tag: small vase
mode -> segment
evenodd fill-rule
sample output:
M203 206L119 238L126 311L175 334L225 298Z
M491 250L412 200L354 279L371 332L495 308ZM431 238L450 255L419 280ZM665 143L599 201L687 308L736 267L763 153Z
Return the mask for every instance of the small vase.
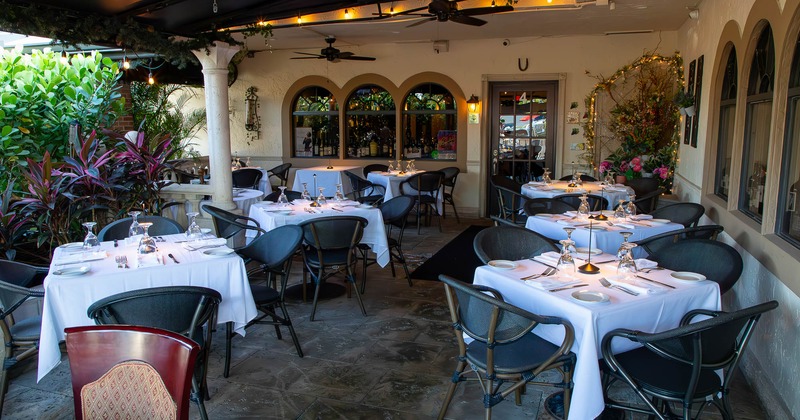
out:
M626 176L624 175L616 175L615 178L616 183L620 184L624 184L627 180Z
M649 172L642 172L642 178L653 178L653 173Z

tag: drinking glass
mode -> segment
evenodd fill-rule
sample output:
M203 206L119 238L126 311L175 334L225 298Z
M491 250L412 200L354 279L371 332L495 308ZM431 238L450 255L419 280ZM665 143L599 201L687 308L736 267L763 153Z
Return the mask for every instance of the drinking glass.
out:
M196 217L200 214L197 212L188 212L187 216L189 219L190 223L186 232L187 238L188 236L189 241L197 241L201 240L203 235L200 226L196 222Z
M638 270L635 263L632 250L638 245L634 243L625 242L627 243L623 243L624 252L618 264L617 270L617 274L624 277L624 279L629 280L633 280Z
M82 245L83 249L88 251L92 251L99 248L100 244L98 238L93 232L94 227L98 223L94 222L86 222L81 225L87 229L87 234L84 240Z
M326 197L324 195L323 190L324 192L324 187L318 187L319 193L319 197L318 195L317 200L318 204L323 205L327 203Z
M389 173L394 171L394 161L392 160L390 160L388 161L387 172L389 172Z
M278 198L277 203L279 204L283 204L288 205L289 203L288 197L285 194L286 186L279 186L279 188L281 192Z
M411 170L410 168L409 172L416 172L415 161L416 160L412 159L409 162Z
M545 184L551 184L552 182L552 180L550 176L551 173L549 168L543 168L544 172L543 175L543 179L542 179Z
M634 216L635 216L637 211L636 206L634 202L635 198L635 194L629 194L629 200L627 204L625 209L626 217L630 219Z
M572 233L577 229L573 227L566 227L562 229L567 233L567 237L566 240L567 240L571 243L570 247L570 251L573 252L577 252L576 248L575 247L575 243L571 238Z
M583 182L581 177L583 174L583 173L579 171L575 173L574 178L574 183L579 186L581 186Z
M307 183L302 183L303 187L303 189L301 197L304 200L312 201L312 198L307 188Z
M138 221L138 216L142 213L139 211L132 211L127 214L132 217L132 222L130 226L128 236L131 237L139 235L143 235L144 231L141 227Z
M403 172L402 167L402 163L400 159L397 159L396 161L396 165L395 167L398 172Z
M145 230L143 236L140 240L138 248L138 253L144 255L156 252L157 250L156 242L155 238L149 236L149 232L148 231L152 223L146 222L139 225Z
M629 243L630 245L629 238L631 235L632 237L633 232L627 231L620 231L622 232L618 232L623 236L623 242L620 246L617 252L617 259L621 260L624 254L630 251L627 248Z
M344 201L345 199L344 195L342 192L342 184L336 184L336 190L334 198L334 201L339 202Z
M562 248L556 267L559 277L571 277L575 275L576 265L571 253L571 249L574 248L574 241L567 239L560 241Z
M609 186L614 184L614 173L611 171L607 171L604 179L605 183Z
M580 198L581 202L578 208L577 213L578 217L584 220L585 220L589 217L590 209L589 211L588 196L584 193Z
M614 217L619 221L623 221L625 219L626 215L626 211L624 203L625 199L619 199L619 204L616 208L614 213Z

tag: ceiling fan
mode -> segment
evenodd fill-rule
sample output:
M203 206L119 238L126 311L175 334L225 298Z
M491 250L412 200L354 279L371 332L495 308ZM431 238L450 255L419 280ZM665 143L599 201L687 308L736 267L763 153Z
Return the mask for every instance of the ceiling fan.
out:
M432 0L428 6L397 13L396 15L422 16L426 18L407 26L410 27L420 25L427 22L434 21L444 22L448 21L475 26L481 26L487 23L487 21L473 17L477 15L483 15L496 13L509 12L515 9L511 6L496 6L459 9L457 3L464 0ZM428 13L415 13L426 9Z
M295 53L305 55L305 57L292 57L292 59L326 59L331 62L338 62L343 60L375 61L374 57L357 56L350 52L343 52L338 49L333 47L333 42L334 44L337 38L330 36L325 38L325 42L329 43L328 47L322 49L319 54L300 52L295 52Z

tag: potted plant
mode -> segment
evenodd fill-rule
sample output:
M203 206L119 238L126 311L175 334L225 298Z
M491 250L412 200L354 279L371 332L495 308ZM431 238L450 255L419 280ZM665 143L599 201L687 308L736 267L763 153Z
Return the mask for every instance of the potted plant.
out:
M694 116L695 112L695 101L694 96L690 95L684 90L679 90L675 96L673 101L678 108L682 115Z

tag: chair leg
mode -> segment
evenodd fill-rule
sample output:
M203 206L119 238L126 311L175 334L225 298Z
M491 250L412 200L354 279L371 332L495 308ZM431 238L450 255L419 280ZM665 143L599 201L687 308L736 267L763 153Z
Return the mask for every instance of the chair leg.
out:
M312 312L310 316L310 321L314 321L316 309L317 309L318 299L319 292L322 286L322 271L321 269L318 275L318 280L314 283L316 283L313 300L312 308Z
M300 346L299 340L297 336L284 302L280 300L279 305L283 315L284 323L288 328L299 357L301 358L305 357Z
M363 315L366 316L366 311L362 299L355 281L355 278L349 266L347 269L347 275L349 283L351 284L356 296L358 303Z
M0 418L2 415L3 406L8 387L8 380L9 382L8 374L8 370L4 367L0 367L3 371L0 371ZM5 347L6 351L10 351L10 347ZM3 361L8 360L4 358Z
M282 335L280 329L281 321L282 321L277 315L273 315L275 314L275 307L273 306L267 306L265 309L267 310L269 314L274 314L270 316L272 317L272 322L273 323L276 331L276 335L277 339L281 340L282 339Z
M460 224L460 219L458 215L457 210L454 204L455 203L451 203L452 208L453 206L453 211L456 218L458 224ZM444 205L443 208L444 210Z
M413 286L409 271L407 265L406 259L399 245L396 248L397 251L403 266L407 281L410 287Z
M232 349L232 337L233 333L232 322L226 322L226 350L225 363L224 368L223 377L227 378L229 375L230 366Z
M368 252L369 251L360 249L359 251L361 252L362 256L362 279L360 291L363 294L365 291L365 286L367 275L367 256Z
M200 413L200 418L203 420L208 420L208 416L204 404L204 396L202 395L196 380L193 376L192 381L192 388L191 395L190 399L194 401L198 406Z
M445 399L441 408L438 416L438 420L442 420L445 415L453 397L456 389L460 381L460 376L463 372L466 366L466 361L459 361L456 369L452 376L451 383L446 394Z

